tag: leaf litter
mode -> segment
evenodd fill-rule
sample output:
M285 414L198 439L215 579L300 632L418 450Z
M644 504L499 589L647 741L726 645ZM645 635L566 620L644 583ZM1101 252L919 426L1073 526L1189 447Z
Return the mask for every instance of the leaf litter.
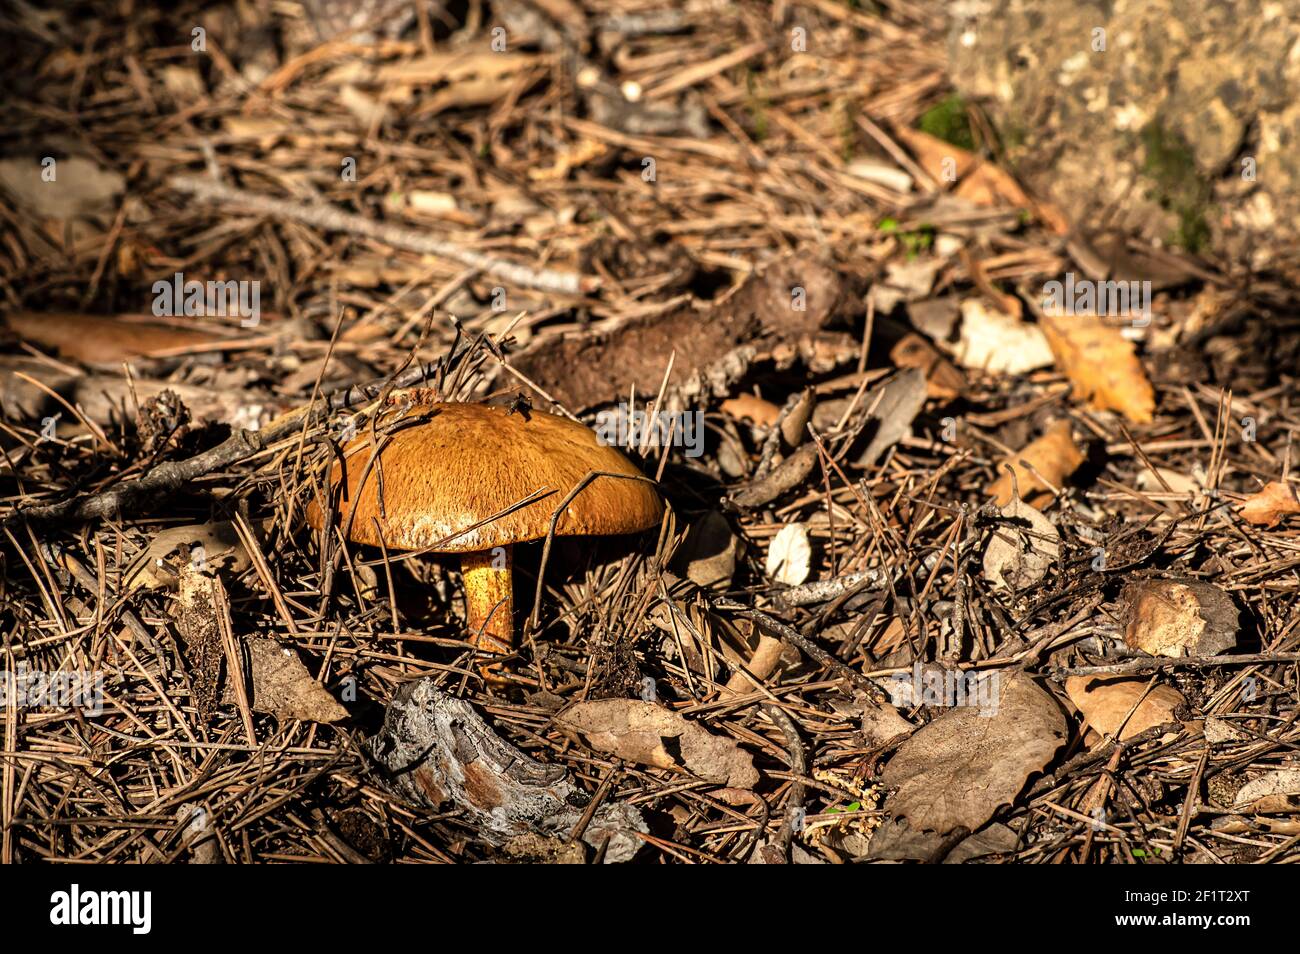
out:
M1059 211L1024 189L992 143L947 144L918 128L946 91L943 18L928 7L800 7L823 46L796 61L752 33L767 7L680 8L659 28L613 4L531 6L502 0L478 18L381 26L376 43L271 7L214 4L202 21L228 58L214 71L141 53L146 34L110 10L88 32L71 12L4 11L14 73L28 93L0 104L14 143L0 166L3 278L4 669L101 672L105 707L75 719L41 704L6 710L2 861L798 862L1127 862L1137 858L1294 862L1296 660L1294 376L1285 373L1294 291L1263 278L1248 285L1170 250L1129 256L1177 270L1144 315L1043 315L1043 286L1087 265ZM413 386L440 397L567 413L594 428L601 412L668 414L693 431L651 434L624 447L670 503L663 525L635 538L519 547L521 644L488 675L463 623L462 578L453 561L356 545L303 526L337 447L373 424L392 392ZM154 314L154 283L177 273L202 282L259 282L260 314ZM158 35L188 35L191 24L160 10ZM495 25L513 34L509 53L490 50Z

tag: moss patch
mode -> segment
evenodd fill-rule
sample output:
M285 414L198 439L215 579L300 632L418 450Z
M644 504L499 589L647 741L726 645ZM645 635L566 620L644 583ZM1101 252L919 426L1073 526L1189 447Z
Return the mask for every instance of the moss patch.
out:
M925 112L918 120L917 127L922 131L968 151L973 151L975 147L973 136L967 115L965 102L958 94L953 93Z
M1209 239L1208 213L1211 197L1211 186L1196 165L1191 149L1183 137L1166 129L1157 119L1143 128L1141 138L1145 153L1143 171L1154 181L1154 188L1148 192L1148 197L1158 202L1162 207L1178 216L1179 224L1169 241L1191 252L1198 252Z

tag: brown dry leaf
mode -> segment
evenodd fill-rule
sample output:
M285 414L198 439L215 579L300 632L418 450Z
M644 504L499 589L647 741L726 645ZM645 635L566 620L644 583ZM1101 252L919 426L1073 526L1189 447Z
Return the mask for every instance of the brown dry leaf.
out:
M1155 656L1214 655L1236 646L1239 612L1229 596L1221 589L1209 583L1151 580L1132 585L1123 595L1128 603L1125 641L1131 647Z
M198 330L190 330L154 323L73 313L19 311L8 314L5 319L9 327L26 342L57 353L61 356L89 364L115 365L134 357L151 355L231 341L229 336Z
M721 403L720 407L723 412L734 418L751 422L757 425L769 427L777 422L781 409L775 404L748 393L742 393Z
M1269 482L1263 489L1244 500L1239 512L1243 519L1252 524L1273 528L1286 515L1300 512L1300 502L1297 498L1295 490L1291 485L1278 482Z
M983 559L983 574L990 583L1014 590L1022 589L1037 583L1046 573L1059 556L1060 536L1056 527L1040 512L1022 501L1014 500L1001 508L1001 515L1014 522L1010 524L999 524L992 534Z
M1066 320L1045 319L1042 325L1059 367L1073 383L1076 397L1089 401L1097 409L1117 411L1134 423L1149 423L1153 418L1155 403L1154 391L1133 346L1117 329L1108 326L1095 316L1075 315Z
M814 389L808 388L803 391L797 401L780 423L781 436L785 446L792 448L797 447L805 441L807 434L807 426L816 409L817 401Z
M1177 721L1172 713L1186 701L1182 694L1170 686L1155 686L1139 705L1149 679L1118 676L1075 676L1067 678L1065 685L1067 695L1080 712L1088 725L1102 736L1111 737L1124 725L1119 737L1122 741L1154 727ZM1136 704L1136 710L1128 721L1123 721Z
M748 509L765 505L803 482L812 471L818 459L818 448L816 444L806 444L764 476L733 494L731 500L737 506Z
M717 511L710 511L691 525L684 542L674 557L674 567L698 586L707 587L716 585L729 586L733 577L741 544L725 517Z
M347 718L348 711L337 702L324 686L312 677L294 650L280 645L275 639L255 638L246 641L252 679L252 709L271 714L282 720L299 720L330 724Z
M371 96L349 84L343 86L338 95L339 101L354 117L363 131L383 125L388 116L388 111L383 101Z
M236 140L256 140L259 148L269 150L279 140L293 131L292 127L282 121L261 117L236 116L222 118L223 131L226 136Z
M466 51L439 52L376 67L360 59L351 61L326 73L321 82L327 85L353 83L378 86L426 86L441 82L455 84L471 80L508 76L545 63L545 58L523 53L478 52Z
M609 753L641 764L691 773L709 782L734 788L751 789L760 780L752 758L732 740L714 735L680 715L653 703L630 699L611 698L577 703L558 714L554 722L562 731L581 738L594 750Z
M922 168L936 181L941 183L945 181L944 173L946 160L952 160L949 165L958 180L976 164L977 158L973 153L939 138L919 130L899 126L894 131L896 138L909 148Z
M202 423L215 422L256 430L289 408L289 404L282 398L265 391L234 387L210 388L169 381L141 378L128 380L124 377L105 374L88 374L76 379L72 392L72 401L89 420L104 426L132 417L137 403L142 406L169 391L188 409L193 420Z
M945 161L951 159L950 167L959 182L952 193L978 206L989 207L1004 205L1029 209L1057 235L1069 233L1069 223L1063 213L1051 202L1037 201L1027 195L1013 176L995 164L981 159L973 153L919 130L899 127L894 133L914 154L918 163L937 183L947 182Z
M760 681L764 680L776 669L785 651L785 645L780 639L759 630L757 634L757 643L749 659L745 661L745 668L751 676ZM726 688L729 693L742 694L753 691L753 684L746 672L736 671L729 678Z
M924 406L927 394L926 378L918 369L910 368L901 371L884 384L866 393L861 404L871 410L872 418L879 422L876 431L855 464L864 469L872 467L893 445L910 433L913 422Z
M904 741L883 772L882 783L898 789L885 805L894 817L906 817L911 828L945 833L963 825L973 831L984 825L1001 806L1011 803L1023 789L1029 777L1045 768L1067 738L1066 718L1056 700L1022 673L1003 678L996 713L972 706L949 709Z
M64 220L76 217L108 213L124 190L125 178L114 170L102 168L90 159L75 156L58 160L53 168L55 177L51 182L43 177L45 169L39 157L0 159L0 187L12 194L23 206L38 215Z
M1300 769L1282 769L1250 781L1237 792L1233 806L1234 811L1258 813L1300 813Z
M997 480L988 487L988 492L999 507L1006 507L1014 498L1016 488L1025 502L1038 509L1042 509L1064 482L1084 462L1084 455L1072 438L1070 421L1063 419L1053 424L1045 433L1017 454L1003 462L1010 465L1015 475L1014 481L1003 465L999 463ZM1032 469L1025 467L1021 461L1027 462Z
M234 576L249 568L251 559L232 523L228 521L215 521L207 523L168 528L159 532L124 575L124 588L127 593L143 588L165 587L174 589L177 585L179 567L167 565L168 557L183 546L190 547L189 562L199 569L218 569Z
M945 400L958 398L965 391L967 384L964 374L930 342L919 334L908 333L894 345L890 353L891 360L898 368L914 368L925 374L928 396Z
M74 389L80 374L76 369L54 366L48 361L22 355L2 355L0 359L0 414L17 419L34 419L62 412L67 415L66 409L50 393L66 397Z

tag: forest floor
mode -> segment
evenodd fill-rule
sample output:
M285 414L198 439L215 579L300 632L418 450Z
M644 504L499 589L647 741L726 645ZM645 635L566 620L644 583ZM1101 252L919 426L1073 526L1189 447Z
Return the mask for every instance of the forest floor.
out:
M1058 213L1019 188L981 114L948 86L938 3L509 3L419 9L405 29L328 33L296 5L150 8L78 22L61 13L10 12L0 171L0 304L6 323L0 477L3 664L0 861L655 862L1294 862L1300 859L1297 668L1300 657L1300 507L1291 470L1298 352L1294 301L1210 262L1156 249L1186 277L1108 311L1049 284L1088 274ZM485 401L565 414L598 428L602 413L667 415L675 431L624 435L624 451L658 482L668 507L661 527L624 537L516 547L517 650L488 670L465 627L456 558L357 545L306 525L307 502L323 498L330 459L404 389L420 385L446 401ZM96 706L49 704L81 676L94 682ZM242 306L216 315L209 282L233 282Z

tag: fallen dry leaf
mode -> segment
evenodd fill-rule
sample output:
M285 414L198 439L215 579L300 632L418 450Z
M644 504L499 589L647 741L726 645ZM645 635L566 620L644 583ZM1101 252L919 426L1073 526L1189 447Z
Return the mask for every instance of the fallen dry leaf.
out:
M930 342L919 334L908 333L894 345L890 352L890 358L897 367L918 369L925 376L928 397L948 400L957 398L965 391L967 383L964 374Z
M1041 512L1022 501L1012 500L1000 509L1002 516L1015 522L1011 525L999 524L992 534L984 555L983 568L985 578L993 584L1015 590L1022 589L1038 582L1059 556L1059 531Z
M900 372L883 385L868 392L862 399L862 405L871 410L872 421L876 422L874 433L856 463L859 467L870 468L896 443L911 432L912 423L924 406L927 394L926 378L918 369L910 368Z
M355 83L379 87L398 86L424 86L442 82L453 84L473 79L500 77L518 73L544 62L543 58L531 54L465 50L439 52L378 66L359 60L349 62L328 72L321 81L324 85Z
M0 359L0 414L17 419L36 419L61 412L67 417L66 409L49 392L66 397L74 388L80 374L76 369L54 366L49 361L21 355L2 355Z
M1209 716L1204 720L1203 733L1206 741L1213 744L1219 744L1249 740L1251 736L1235 727L1230 720L1215 716Z
M1300 513L1300 502L1297 498L1295 490L1291 485L1278 482L1269 482L1263 489L1245 499L1239 511L1243 519L1252 524L1272 528L1288 514Z
M177 586L178 574L175 566L168 566L168 558L184 545L190 547L190 562L225 572L232 576L241 573L251 565L251 559L232 523L228 521L215 521L207 523L168 528L157 533L144 552L133 563L124 576L124 590L129 593L142 588L164 587L173 589Z
M1168 468L1156 467L1153 469L1145 468L1139 472L1136 481L1137 488L1143 492L1184 494L1195 493L1203 489L1203 484L1194 476L1186 475Z
M766 575L776 582L794 586L802 584L809 576L811 564L811 545L806 526L800 523L791 523L782 528L769 544L765 567Z
M348 711L337 702L325 687L311 676L295 651L269 638L254 638L245 641L251 674L252 692L251 706L256 711L272 714L281 720L299 720L330 724L347 718ZM227 688L228 701L234 701Z
M941 848L946 840L944 836L934 832L916 831L903 820L888 819L872 832L864 859L875 861L925 861ZM993 822L980 831L965 837L943 860L943 864L959 864L990 855L1014 853L1018 840L1017 834L1005 825Z
M959 339L953 349L954 359L964 367L993 373L1017 375L1049 366L1054 362L1053 352L1041 327L989 307L982 299L970 298L960 305L962 320Z
M123 376L98 373L84 375L76 379L73 390L72 400L89 420L105 426L133 418L135 407L160 398L164 392L171 391L190 413L193 420L201 423L218 422L255 431L291 407L282 397L260 389L246 388L212 388L145 378L128 380Z
M947 181L945 171L950 171L957 180L976 165L978 158L974 153L920 130L900 126L894 130L894 135L911 150L921 168L933 179L941 183Z
M758 507L768 503L800 484L812 471L818 459L818 445L809 443L803 446L780 463L763 477L742 488L732 496L732 502L739 507L746 508Z
M749 675L760 681L766 679L776 668L785 652L785 645L780 639L758 630L757 635L757 643L744 666L748 673L738 670L730 676L726 685L726 690L731 693L742 694L752 691L754 687Z
M53 168L55 179L47 182L43 177L44 168L38 157L0 159L0 186L9 192L24 206L36 214L64 220L109 212L125 188L125 178L114 170L102 168L89 159L75 156L58 160Z
M681 547L674 556L674 566L698 586L707 587L717 584L728 586L733 576L740 547L740 540L732 531L727 519L718 511L710 511L692 525Z
M721 402L720 409L732 417L762 426L770 426L775 424L780 414L780 408L775 404L747 392Z
M341 88L338 95L340 103L352 114L363 131L382 125L388 117L388 112L384 103L380 100L370 96L348 83Z
M749 789L758 783L759 776L751 757L732 740L715 735L680 715L653 703L630 699L612 698L578 703L560 712L555 718L556 726L569 734L580 737L594 750L608 753L645 765L691 773L711 783L736 788Z
M1075 676L1067 678L1065 685L1067 695L1091 728L1104 737L1113 737L1118 730L1121 741L1130 738L1153 727L1176 721L1173 712L1187 700L1173 687L1161 685L1154 687L1139 704L1149 680L1119 676ZM1136 711L1125 721L1136 704Z
M868 300L878 313L884 314L892 311L899 303L919 301L928 297L939 272L944 266L944 261L938 258L917 258L886 263L884 279L877 281L869 289Z
M179 568L177 593L172 613L180 639L193 693L194 704L205 719L211 717L219 697L219 688L225 657L219 619L213 592L217 579L199 570L193 563L185 562Z
M961 826L977 831L1001 806L1011 803L1023 789L1029 777L1044 768L1066 740L1066 719L1057 701L1022 673L1002 678L996 715L975 707L950 708L903 742L883 772L882 783L898 790L884 806L895 817L905 817L913 829L947 832Z
M973 153L919 130L899 126L894 133L915 155L918 163L935 181L943 183L951 180L950 174L958 180L953 194L982 207L1005 205L1032 210L1041 222L1060 236L1069 232L1069 224L1064 214L1052 203L1035 200L1026 194L1015 178L996 164L983 160Z
M1123 594L1128 603L1125 640L1129 646L1155 656L1215 655L1236 645L1240 614L1227 593L1212 584L1197 582L1179 582L1171 580L1151 580L1131 585Z
M807 438L807 425L812 418L817 406L815 390L807 387L800 395L779 425L784 446L791 448L800 446Z
M1233 806L1233 811L1259 813L1300 813L1300 768L1275 771L1247 783L1237 792Z
M1042 509L1064 482L1084 461L1084 455L1072 438L1070 421L1063 419L1053 424L1044 434L998 466L998 477L987 491L999 507L1007 506L1015 496L1016 489L1025 502L1038 509ZM1014 473L1014 481L1004 466L1009 465Z
M19 311L7 314L5 321L12 330L26 342L87 364L116 365L131 358L158 354L232 341L230 336L199 330L189 330L162 324L130 320L120 317L105 317L72 313Z
M582 139L574 146L558 153L553 164L547 168L533 168L528 171L529 178L535 181L560 180L566 177L571 171L607 154L608 148L604 143L588 139Z
M1060 369L1073 383L1076 397L1088 401L1096 409L1117 411L1134 423L1149 423L1153 418L1155 403L1154 391L1131 342L1124 338L1120 331L1105 324L1097 316L1073 315L1062 319L1045 318L1042 326Z

